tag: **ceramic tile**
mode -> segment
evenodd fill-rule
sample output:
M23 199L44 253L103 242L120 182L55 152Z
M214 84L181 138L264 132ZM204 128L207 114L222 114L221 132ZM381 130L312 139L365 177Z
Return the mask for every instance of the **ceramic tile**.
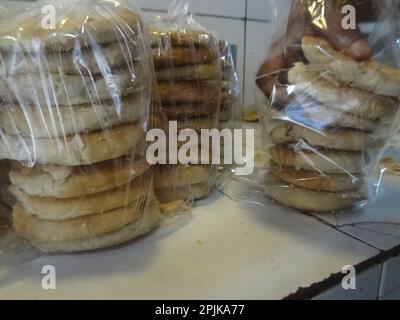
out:
M216 193L213 197L194 209L192 219L183 218L176 223L156 231L132 245L88 254L43 257L27 264L9 268L8 272L0 271L0 279L5 278L0 293L0 298L113 298L152 299L281 299L301 288L325 279L341 270L344 265L356 264L377 254L377 251L313 219L273 204L265 207L240 204ZM57 272L57 291L45 291L41 289L41 267L48 264L55 265Z
M356 290L344 290L342 286L340 285L328 290L320 295L314 298L314 300L377 300L378 298L380 282L381 279L382 265L379 265L368 270L364 272L356 277Z
M382 298L380 299L383 300L400 300L400 289L398 290L396 290L388 294Z
M208 15L216 15L229 17L242 18L245 16L245 1L241 0L189 0L189 10L190 12ZM141 8L145 9L158 10L167 10L172 2L171 0L136 0L136 2Z
M271 19L271 1L269 0L247 0L247 17L248 19L252 19L268 21Z
M245 69L246 67L245 76L244 105L244 109L256 109L255 105L257 106L264 102L265 100L264 96L255 84L256 75L261 64L264 60L266 58L272 35L269 23L247 21L246 38L246 62Z
M396 176L386 175L383 180L375 202L361 210L348 210L343 213L335 214L315 214L320 218L335 226L339 227L350 234L363 240L371 244L376 247L387 250L392 248L400 244L400 198L398 195L400 181L400 177Z
M385 296L397 290L400 290L400 256L390 259L384 263L383 268L382 279L381 290L380 295L384 297Z

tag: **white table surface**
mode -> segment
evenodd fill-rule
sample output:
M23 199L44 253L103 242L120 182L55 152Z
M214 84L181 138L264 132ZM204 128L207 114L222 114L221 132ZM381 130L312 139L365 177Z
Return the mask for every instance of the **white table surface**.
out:
M340 232L310 216L306 216L270 203L265 207L235 202L217 192L204 204L194 209L191 217L185 217L160 228L139 241L119 248L86 254L51 256L45 256L18 266L0 266L0 299L28 298L77 299L89 298L162 299L281 299L301 288L328 278L331 274L340 272L344 265L355 265L378 254L377 250ZM41 268L49 264L55 266L57 273L57 290L46 291L41 288Z

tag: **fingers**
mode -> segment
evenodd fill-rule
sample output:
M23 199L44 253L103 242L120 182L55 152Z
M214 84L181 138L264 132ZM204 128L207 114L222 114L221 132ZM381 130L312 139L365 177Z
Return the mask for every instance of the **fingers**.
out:
M271 95L274 84L277 78L277 74L284 66L285 60L284 62L283 52L265 61L261 66L257 74L256 84L263 92L268 98Z
M326 26L321 27L321 19L319 16L311 17L312 24L336 49L343 52L357 60L364 60L369 58L372 52L372 50L367 42L363 38L361 32L357 29L344 30L342 26L342 18L341 11L336 7L334 5L325 3L325 16Z

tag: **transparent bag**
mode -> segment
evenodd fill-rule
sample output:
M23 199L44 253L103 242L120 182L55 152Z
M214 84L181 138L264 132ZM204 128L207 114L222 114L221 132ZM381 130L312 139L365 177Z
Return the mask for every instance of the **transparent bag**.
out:
M30 244L44 252L74 252L98 249L123 243L142 235L158 225L161 215L153 188L153 171L145 158L145 134L148 130L151 111L152 69L146 34L140 12L130 1L98 1L84 0L62 1L55 0L34 2L16 15L11 13L0 23L0 149L2 174L9 177L10 186L2 187L2 207L1 260L18 251L15 234L21 237L21 243ZM24 253L27 247L23 245L19 249Z
M179 0L172 3L167 14L153 18L149 23L151 31L152 40L151 44L155 71L154 98L155 126L169 133L171 130L170 123L175 121L177 131L190 129L195 131L198 137L195 147L199 152L189 154L190 158L186 164L178 163L158 166L155 181L155 192L160 201L165 204L169 203L174 207L181 206L190 207L193 201L206 198L215 186L218 166L212 164L212 151L210 146L210 154L207 165L202 161L200 153L201 133L202 129L210 129L229 128L233 120L237 116L235 103L238 95L237 80L234 68L231 50L228 43L219 39L215 33L198 24L188 12L188 0ZM169 160L171 152L176 154L181 147L191 151L190 141L178 141L176 146L168 145L167 152Z
M387 145L399 127L400 68L398 70L397 40L399 36L398 19L398 1L388 1L374 7L377 23L370 36L369 43L363 42L356 30L346 30L353 22L353 6L347 1L330 1L296 0L284 7L281 1L271 1L274 17L284 17L277 26L270 51L257 76L257 83L268 99L268 106L264 112L262 121L264 146L271 160L266 176L262 178L263 191L271 198L289 207L308 212L335 212L348 208L361 208L374 202L382 180L379 162ZM346 38L340 37L343 33L347 34Z

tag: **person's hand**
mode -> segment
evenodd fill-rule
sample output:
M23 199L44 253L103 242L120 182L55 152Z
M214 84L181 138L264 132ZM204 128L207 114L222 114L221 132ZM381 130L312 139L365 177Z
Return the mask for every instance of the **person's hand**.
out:
M283 69L289 69L296 62L304 59L302 53L300 44L303 37L307 35L323 37L329 41L337 50L341 51L357 60L363 60L369 58L372 52L370 47L367 42L363 39L359 30L343 30L341 21L343 17L341 13L341 9L334 6L334 1L324 1L323 4L315 0L305 1L294 0L291 11L288 23L288 28L285 37L273 43L267 58L258 71L256 83L266 96L272 99L276 103L280 105L285 105L290 98L285 85L285 79L282 80L279 71ZM309 5L312 1L313 6Z

